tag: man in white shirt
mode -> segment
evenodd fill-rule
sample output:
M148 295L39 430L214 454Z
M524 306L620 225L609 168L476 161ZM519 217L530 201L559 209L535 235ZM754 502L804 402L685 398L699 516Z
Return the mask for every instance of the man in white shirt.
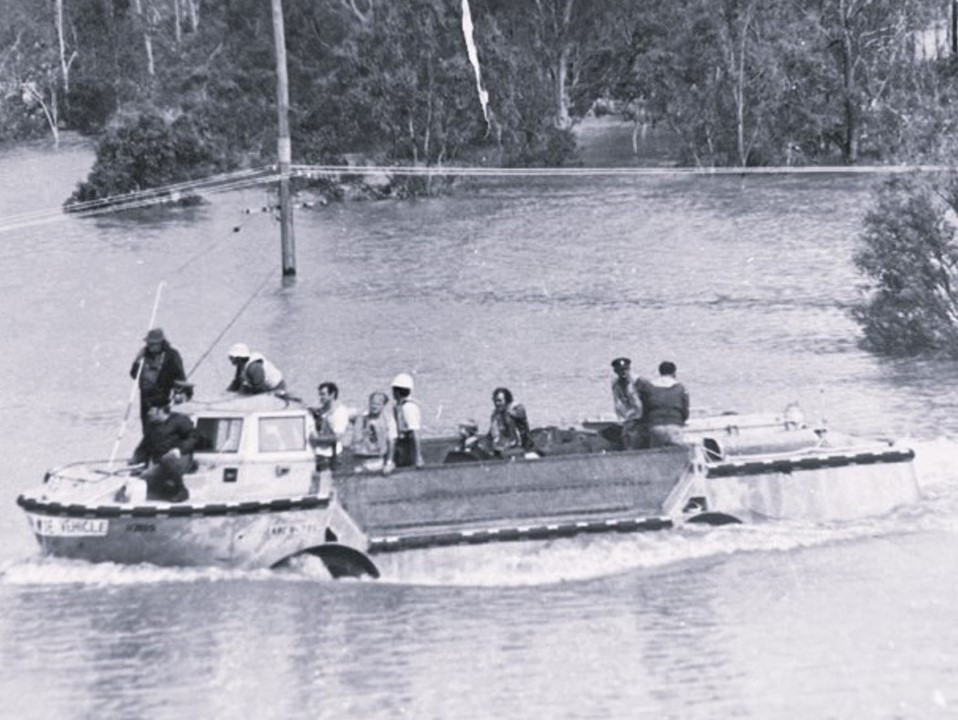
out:
M310 435L310 442L313 447L317 460L317 468L321 470L334 468L343 450L342 441L350 425L350 410L338 400L339 389L335 383L327 381L318 385L319 406L314 412L317 427Z
M411 396L414 384L411 375L401 372L393 381L391 387L395 404L393 408L398 436L397 440L393 445L393 463L396 467L413 466L418 468L424 465L421 444L421 433L422 429L420 408L418 404Z

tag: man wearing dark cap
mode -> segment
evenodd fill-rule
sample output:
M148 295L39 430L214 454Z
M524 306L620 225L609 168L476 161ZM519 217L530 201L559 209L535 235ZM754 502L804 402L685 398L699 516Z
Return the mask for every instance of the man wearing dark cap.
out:
M191 401L194 394L194 385L184 380L175 380L173 386L171 393L171 402L175 405Z
M149 330L144 340L145 344L136 356L130 371L131 378L138 379L140 395L140 408L141 424L144 438L148 435L149 427L147 416L152 401L168 401L176 381L186 381L183 363L180 353L168 343L162 329L154 328ZM147 460L145 444L141 441L134 453L133 459L135 463L141 463Z
M148 410L149 430L147 446L150 466L141 476L147 483L147 498L175 502L182 502L189 498L189 494L183 482L183 475L193 468L193 452L198 440L193 422L185 415L171 411L169 401L164 402L154 397Z
M616 415L622 424L622 444L624 449L636 449L642 447L642 425L643 405L635 388L631 372L631 359L624 357L618 357L611 362L615 377L612 382L612 393Z

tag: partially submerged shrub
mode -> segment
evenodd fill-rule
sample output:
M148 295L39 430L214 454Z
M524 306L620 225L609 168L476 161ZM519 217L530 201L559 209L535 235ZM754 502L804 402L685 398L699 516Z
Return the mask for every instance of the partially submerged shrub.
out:
M865 345L870 349L883 354L901 356L928 354L943 354L958 358L958 215L958 176L926 176L914 174L890 178L879 190L876 205L866 215L861 247L855 255L855 264L870 281L869 293L864 302L854 309L854 316L863 329Z

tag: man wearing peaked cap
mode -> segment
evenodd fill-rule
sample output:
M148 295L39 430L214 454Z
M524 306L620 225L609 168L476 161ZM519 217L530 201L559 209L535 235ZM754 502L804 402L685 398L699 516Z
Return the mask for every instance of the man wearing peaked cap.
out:
M149 430L148 410L154 400L168 400L175 383L186 379L182 358L180 354L167 340L162 328L151 328L144 338L144 347L140 349L130 369L130 377L138 380L140 395L140 409L141 425L145 439ZM135 463L146 462L148 453L145 444L142 440L134 452L133 459Z
M622 425L622 443L623 449L635 449L643 446L642 423L643 406L631 375L631 360L626 357L617 357L611 363L615 376L612 382L612 391L615 413Z

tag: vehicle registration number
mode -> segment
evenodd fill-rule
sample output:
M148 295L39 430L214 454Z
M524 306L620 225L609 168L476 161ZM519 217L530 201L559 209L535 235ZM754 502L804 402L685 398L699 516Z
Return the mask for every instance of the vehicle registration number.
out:
M55 517L32 515L28 516L33 530L37 535L46 536L74 537L91 536L104 536L108 534L109 524L109 519L85 518Z

